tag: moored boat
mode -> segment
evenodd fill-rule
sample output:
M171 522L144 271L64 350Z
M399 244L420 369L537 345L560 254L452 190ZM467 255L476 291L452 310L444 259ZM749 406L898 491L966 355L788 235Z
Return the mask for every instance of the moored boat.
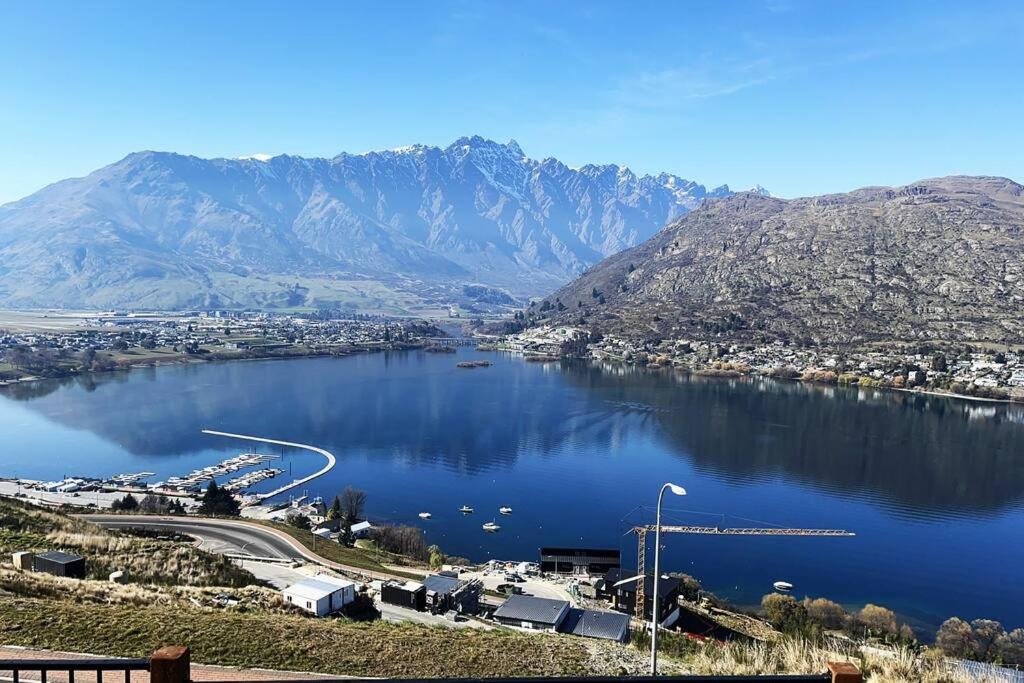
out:
M504 515L508 515L512 513L512 508L508 506L502 506L499 508L499 512Z
M466 514L470 514L474 512L474 511L473 507L467 505L463 505L459 510L461 513Z
M486 523L482 525L483 530L490 532L494 532L499 531L501 527L492 521Z

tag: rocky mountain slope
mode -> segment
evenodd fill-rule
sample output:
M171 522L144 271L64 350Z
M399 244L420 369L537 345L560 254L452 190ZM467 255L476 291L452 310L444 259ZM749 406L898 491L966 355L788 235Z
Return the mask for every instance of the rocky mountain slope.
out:
M547 299L554 318L632 337L761 339L841 344L899 339L1024 341L1024 187L1006 178L957 176L923 181L901 188L871 187L844 194L786 200L744 193L708 202L674 222L645 243L604 260Z
M627 168L611 165L570 168L555 159L530 160L513 140L505 145L474 137L460 139L445 149L423 146L323 159L282 156L211 160L160 152L138 152L85 177L58 182L22 200L0 207L0 305L7 307L119 307L148 308L352 305L365 309L406 307L466 300L483 285L486 299L502 298L495 288L519 297L549 292L603 257L639 243L707 198L731 195L727 186L711 190L673 175L637 176Z

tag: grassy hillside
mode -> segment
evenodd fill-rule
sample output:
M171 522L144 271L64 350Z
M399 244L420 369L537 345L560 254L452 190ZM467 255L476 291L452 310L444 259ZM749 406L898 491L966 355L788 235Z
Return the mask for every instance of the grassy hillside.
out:
M106 579L110 573L119 570L127 572L129 582L165 585L205 586L243 586L255 583L254 577L225 558L204 552L187 543L135 536L128 533L110 531L52 510L38 507L7 498L0 498L0 554L9 556L12 552L58 550L80 554L86 558L87 575L91 578Z
M395 677L456 677L561 674L579 674L588 670L589 653L586 644L579 638L534 636L507 631L453 630L447 628L385 622L358 623L345 620L323 620L261 612L257 614L176 606L135 607L61 602L57 610L52 600L0 598L0 638L10 644L110 655L147 656L160 646L170 643L188 644L195 662L251 667L313 671L343 675Z

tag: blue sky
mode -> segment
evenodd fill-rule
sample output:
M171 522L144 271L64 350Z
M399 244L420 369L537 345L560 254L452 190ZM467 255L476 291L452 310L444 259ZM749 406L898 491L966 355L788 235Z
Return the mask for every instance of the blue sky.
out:
M63 177L81 175L142 148L230 158L260 152L323 156L420 143L444 146L459 136L476 133L503 141L514 137L532 158L556 157L570 164L617 162L640 172L671 171L711 186L726 183L737 189L760 183L779 196L793 197L956 173L1004 175L1024 182L1024 4L926 1L904 3L778 0L742 2L450 2L346 3L124 2L7 2L0 3L0 202L11 201Z

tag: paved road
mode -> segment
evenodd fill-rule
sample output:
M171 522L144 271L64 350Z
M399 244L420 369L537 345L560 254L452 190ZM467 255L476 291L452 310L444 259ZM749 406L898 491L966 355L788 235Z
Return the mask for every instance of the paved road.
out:
M200 540L204 549L224 554L235 554L282 559L294 559L313 562L333 569L374 579L386 580L393 578L403 581L408 579L386 572L372 571L334 562L311 552L290 536L274 529L248 521L187 517L172 517L141 515L119 515L87 514L79 517L108 528L138 527L174 531L194 537Z
M302 559L302 555L289 543L274 534L257 528L245 527L215 520L198 520L184 519L168 520L160 518L113 515L89 515L84 518L106 528L141 528L162 532L175 532L188 535L200 541L200 548L213 553L242 555L289 560L294 559Z

